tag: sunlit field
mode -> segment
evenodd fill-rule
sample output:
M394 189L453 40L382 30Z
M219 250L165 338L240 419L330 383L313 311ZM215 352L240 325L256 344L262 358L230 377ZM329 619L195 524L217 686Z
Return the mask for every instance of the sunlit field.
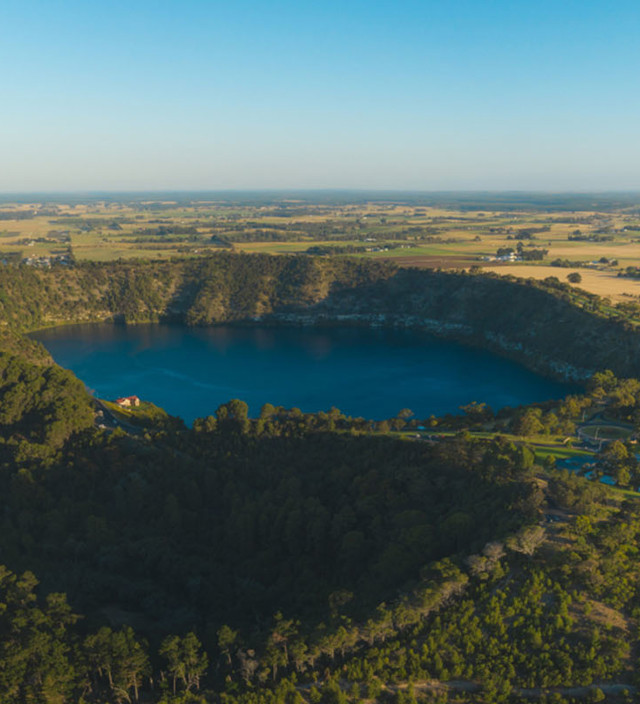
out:
M311 256L349 256L389 261L401 267L464 269L478 267L497 274L542 279L553 276L566 283L568 274L579 273L581 282L573 284L616 302L640 296L640 280L628 277L627 267L640 267L640 217L636 203L603 202L600 210L561 209L535 200L501 209L488 202L484 208L470 208L454 202L443 205L404 202L368 201L329 203L289 199L258 203L217 200L178 202L160 198L156 200L34 203L1 203L0 208L0 253L7 264L49 258L53 261L66 254L77 261L101 261L138 258L144 259L205 257L222 250L280 255L307 253Z

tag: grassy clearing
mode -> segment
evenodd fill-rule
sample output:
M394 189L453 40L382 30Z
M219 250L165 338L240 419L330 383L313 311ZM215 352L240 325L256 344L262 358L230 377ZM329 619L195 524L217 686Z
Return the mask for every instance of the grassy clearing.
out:
M588 451L559 444L553 445L538 443L531 443L532 446L539 461L544 460L550 456L552 456L556 459L568 459L574 457L589 457L593 456L593 453Z
M583 426L581 429L581 433L590 438L595 438L612 440L619 439L628 439L632 434L632 429L622 428L618 426L612 426L602 424L604 425L597 425Z
M591 451L573 447L566 437L540 435L524 437L496 431L471 431L470 435L475 438L489 440L499 435L509 441L518 444L526 444L533 448L540 460L550 455L560 459L578 456L593 456ZM412 431L404 434L411 438L417 434L424 436L451 437L456 435L458 431L441 430L437 427L426 431ZM578 438L574 437L570 439L577 442Z
M101 400L101 402L117 420L123 423L142 426L151 425L168 420L170 416L161 408L150 402L142 401L138 407L124 408L114 402Z

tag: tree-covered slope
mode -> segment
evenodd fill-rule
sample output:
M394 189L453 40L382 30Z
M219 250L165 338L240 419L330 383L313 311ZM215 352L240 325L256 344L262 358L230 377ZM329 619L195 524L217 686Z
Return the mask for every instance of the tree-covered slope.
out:
M458 418L422 420L438 437L390 437L389 428L403 428L405 420L377 423L345 418L336 410L312 415L266 406L258 419L248 419L246 405L235 399L189 429L157 412L115 429L96 422L94 403L79 380L57 366L19 332L50 324L88 320L174 320L194 325L252 321L414 325L504 351L542 370L636 369L637 332L600 300L555 283L518 282L476 275L397 270L364 262L222 254L203 261L135 262L41 269L0 267L0 564L0 704L105 704L114 702L248 704L454 703L632 701L636 693L640 613L640 514L636 495L536 464L533 450L498 433L572 433L584 412L607 413L612 424L637 427L640 416L640 383L607 373L594 376L586 396L495 415L480 404ZM619 440L602 452L600 468L631 488L640 476L636 445Z
M55 365L36 365L19 357L0 352L0 462L10 468L31 455L48 456L58 448L74 433L92 426L94 421L93 404L82 383L70 372Z
M398 324L424 326L438 333L502 352L544 373L584 377L608 367L629 376L640 374L640 332L618 312L606 307L598 297L573 289L566 284L515 279L477 274L453 273L423 270L400 270L393 275L368 285L339 290L316 307L332 317L356 315Z
M190 702L225 704L356 704L370 700L399 704L415 701L487 704L541 700L545 688L559 689L552 702L578 702L603 690L633 692L640 573L633 558L640 546L640 515L637 502L564 472L543 479L529 452L503 439L475 440L463 435L432 444L314 430L311 417L297 430L291 423L247 421L233 402L192 430L150 430L146 436L88 431L72 437L52 462L33 457L0 471L5 504L0 544L6 568L0 570L0 702ZM549 524L541 513L549 510L560 522ZM38 584L26 567L34 569L44 582Z
M34 569L54 591L66 591L85 612L113 604L135 613L146 623L219 627L225 620L251 627L280 609L312 623L327 616L330 594L344 589L355 594L351 608L360 612L396 594L397 589L418 578L423 565L461 551L480 549L486 542L509 533L536 514L535 492L529 484L516 481L526 463L513 448L512 477L490 477L481 465L488 449L459 446L459 455L444 448L377 437L313 433L296 438L248 435L231 432L182 431L151 442L91 434L74 441L56 463L43 470L33 464L27 476L6 470L1 478L1 492L14 498L4 513L3 554L13 569Z
M251 256L221 253L203 260L145 261L79 264L71 268L60 266L45 270L25 266L0 268L0 318L8 327L23 330L56 323L119 319L131 322L172 319L192 324L209 324L230 320L245 319L291 308L306 307L324 299L334 290L364 284L393 275L392 267L353 261L333 261L302 257Z
M250 323L256 320L295 323L338 322L416 326L499 351L545 373L583 378L600 369L609 368L622 375L640 374L640 335L621 309L613 309L597 297L557 282L516 281L495 276L396 269L388 265L367 261L221 253L206 259L145 262L92 263L46 270L23 266L0 268L0 318L6 327L5 346L16 347L16 338L9 338L9 331L23 331L54 324L111 320L134 322L169 320L192 325L212 325L230 321Z

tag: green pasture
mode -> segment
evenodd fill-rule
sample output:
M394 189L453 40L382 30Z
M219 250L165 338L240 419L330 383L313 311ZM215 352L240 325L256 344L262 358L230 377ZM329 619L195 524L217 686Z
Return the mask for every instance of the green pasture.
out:
M626 439L630 437L632 433L632 429L604 424L600 425L594 425L582 426L580 430L582 434L590 438L597 439L613 440L618 439Z

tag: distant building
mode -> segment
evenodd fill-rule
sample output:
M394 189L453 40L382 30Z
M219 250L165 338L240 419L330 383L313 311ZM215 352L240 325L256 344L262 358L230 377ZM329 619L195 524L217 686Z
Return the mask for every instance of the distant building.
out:
M115 403L122 407L136 407L140 405L140 399L136 396L131 396L129 397L123 397L116 399Z
M60 264L66 266L71 265L72 261L69 254L60 254L62 255L42 256L39 257L33 256L22 259L22 262L28 266L44 268L51 268L52 264Z

